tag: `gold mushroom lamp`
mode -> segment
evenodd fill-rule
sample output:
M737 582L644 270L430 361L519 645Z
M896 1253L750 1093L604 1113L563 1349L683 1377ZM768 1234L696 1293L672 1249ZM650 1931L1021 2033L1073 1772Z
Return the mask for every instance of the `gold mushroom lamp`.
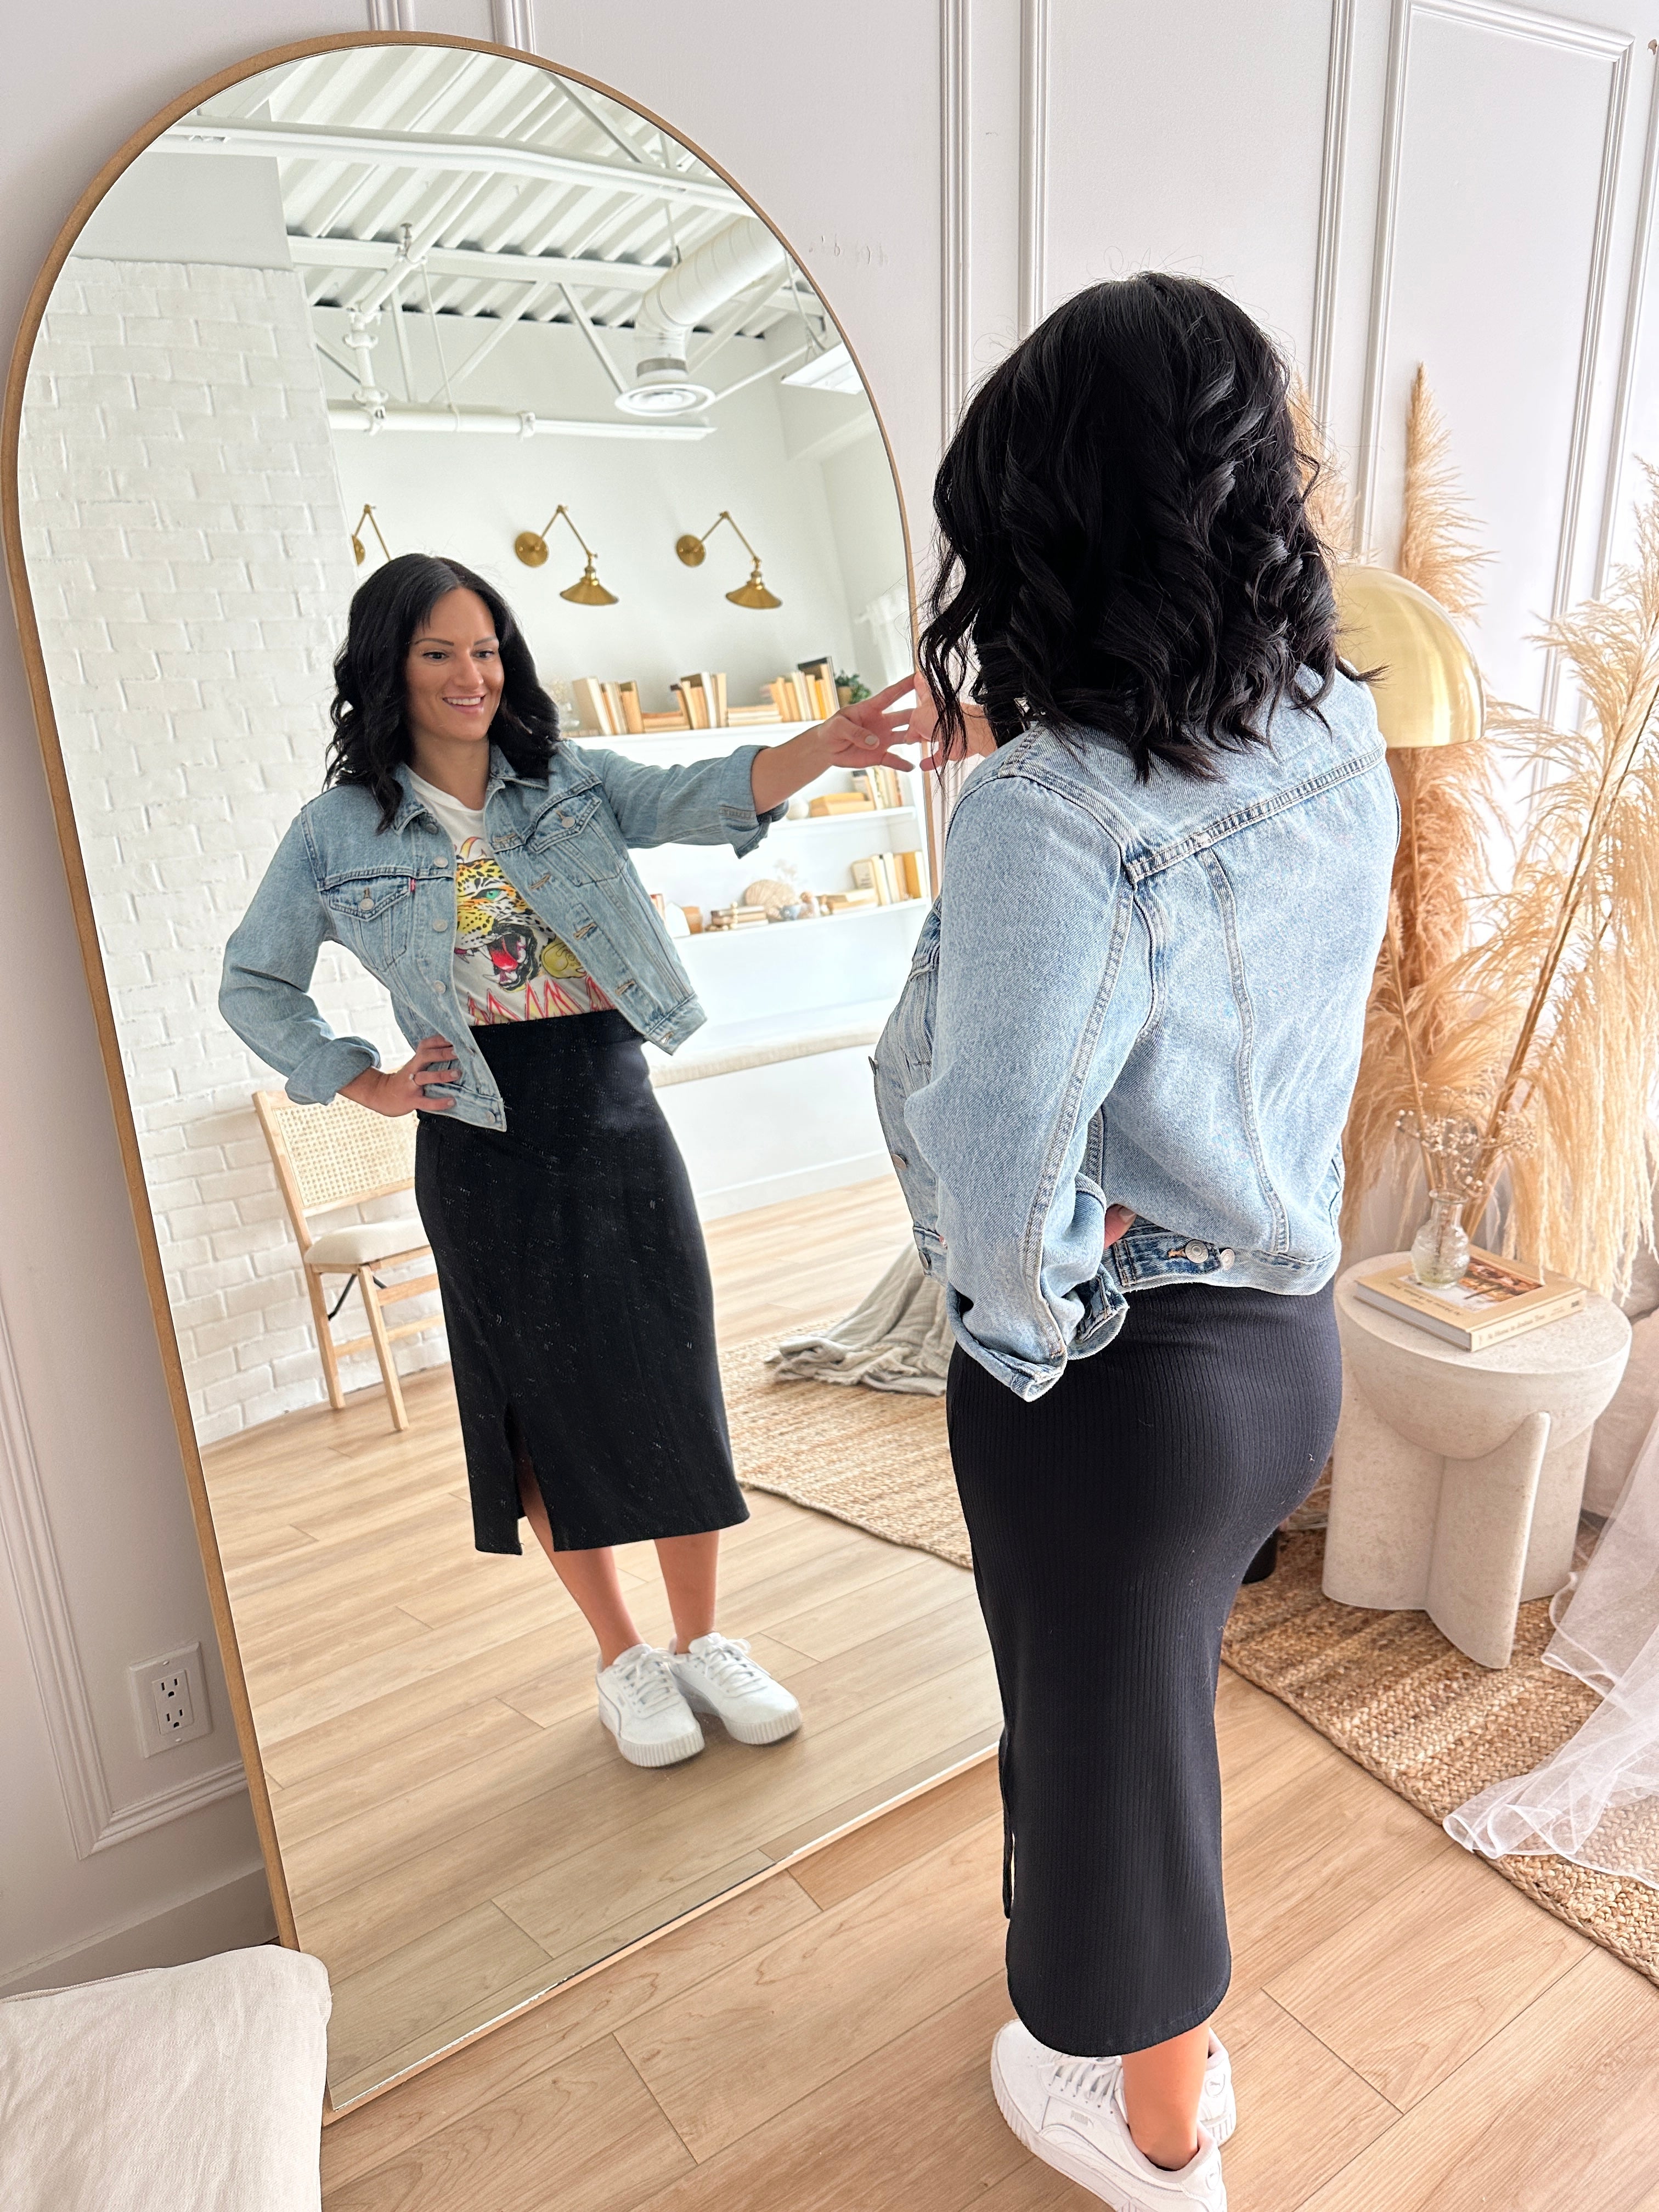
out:
M1376 567L1356 565L1339 568L1333 578L1340 619L1339 648L1348 664L1360 672L1381 671L1371 691L1384 741L1391 751L1438 747L1475 740L1485 729L1485 706L1480 677L1474 655L1451 617L1435 599L1397 574Z
M520 562L535 568L544 565L550 556L546 533L562 518L586 558L582 575L558 594L562 599L578 605L593 606L617 605L618 597L605 588L597 577L594 553L574 525L565 505L560 503L540 532L524 531L517 536L513 547Z
M766 587L763 579L761 558L727 510L720 510L714 521L701 537L687 533L678 538L674 551L684 565L694 568L702 564L706 557L706 541L722 523L731 526L750 555L751 562L750 575L743 585L724 594L731 604L753 610L772 610L780 606L783 602Z
M362 534L366 522L371 529L386 560L390 561L392 557L380 529L372 504L366 502L349 536L356 564L361 568L368 557L368 550Z

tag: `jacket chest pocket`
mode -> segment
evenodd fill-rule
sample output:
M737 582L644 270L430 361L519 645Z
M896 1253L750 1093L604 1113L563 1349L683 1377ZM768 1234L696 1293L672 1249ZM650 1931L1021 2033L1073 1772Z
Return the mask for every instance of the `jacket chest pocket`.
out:
M529 869L528 887L538 888L550 877L574 882L605 883L616 878L626 855L598 787L591 787L553 799L528 826L524 841L525 859Z
M375 874L340 878L328 886L323 894L339 938L372 972L384 978L409 953L413 928L416 881L407 875Z

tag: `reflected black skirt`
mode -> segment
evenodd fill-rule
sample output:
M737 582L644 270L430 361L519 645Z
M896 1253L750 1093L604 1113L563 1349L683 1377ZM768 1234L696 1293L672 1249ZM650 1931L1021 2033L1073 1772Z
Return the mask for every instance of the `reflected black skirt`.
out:
M651 1088L639 1035L620 1012L607 1012L475 1028L473 1034L504 1100L507 1129L489 1131L446 1115L422 1115L416 1143L416 1195L438 1273L460 1416L477 1549L520 1552L518 1458L529 1457L559 1550L586 1549L720 1529L749 1517L732 1468L719 1374L707 1256L684 1163Z
M1340 1407L1340 1371L1331 1289L1304 1297L1184 1283L1133 1292L1120 1334L1096 1354L1068 1365L1048 1395L1024 1403L957 1348L946 1384L950 1444L1005 1711L1000 1771L1005 1811L1008 1986L1016 2013L1036 2039L1069 2055L1097 2057L1143 2050L1207 2021L1224 1994L1231 1971L1221 1874L1221 1801L1213 1711L1222 1632L1245 1570L1265 1540L1312 1487L1328 1454Z

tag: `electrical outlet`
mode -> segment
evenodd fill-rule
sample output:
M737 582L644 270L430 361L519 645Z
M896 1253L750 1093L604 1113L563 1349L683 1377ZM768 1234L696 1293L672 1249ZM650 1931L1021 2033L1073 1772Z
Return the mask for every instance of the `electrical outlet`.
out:
M142 1751L146 1758L209 1734L213 1729L199 1644L129 1668L128 1675Z

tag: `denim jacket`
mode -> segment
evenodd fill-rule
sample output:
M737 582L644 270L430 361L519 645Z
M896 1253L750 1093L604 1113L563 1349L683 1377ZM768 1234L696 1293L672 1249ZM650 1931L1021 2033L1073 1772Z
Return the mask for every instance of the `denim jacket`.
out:
M390 993L399 1028L411 1046L438 1034L456 1046L459 1082L428 1087L428 1097L452 1098L457 1117L488 1128L505 1128L505 1108L454 991L455 885L452 839L410 791L406 768L398 768L404 797L390 826L380 830L378 802L362 787L336 786L307 802L287 831L225 953L219 1004L227 1023L260 1058L288 1077L288 1095L303 1103L324 1103L380 1057L367 1039L334 1035L308 994L318 951L328 940L343 944ZM707 1018L629 856L629 847L728 842L740 856L756 848L783 809L757 818L750 776L757 745L681 768L641 765L605 750L561 744L543 781L519 775L493 746L484 806L485 826L501 872L537 916L568 944L617 1007L647 1038L672 1054Z
M1194 1279L1298 1294L1317 1291L1336 1271L1343 1126L1358 1069L1364 1006L1384 927L1399 813L1369 693L1341 677L1317 711L1286 706L1270 724L1271 744L1222 757L1220 779L1206 782L1158 767L1143 785L1121 746L1090 738L1069 748L1042 729L1007 744L970 777L951 820L939 897L921 929L908 980L876 1049L876 1100L926 1268L944 1280L953 1333L965 1351L1024 1400L1046 1393L1072 1358L1098 1352L1122 1326L1127 1290ZM1137 1221L1111 1248L1103 1242L1109 1204L1132 1208Z

